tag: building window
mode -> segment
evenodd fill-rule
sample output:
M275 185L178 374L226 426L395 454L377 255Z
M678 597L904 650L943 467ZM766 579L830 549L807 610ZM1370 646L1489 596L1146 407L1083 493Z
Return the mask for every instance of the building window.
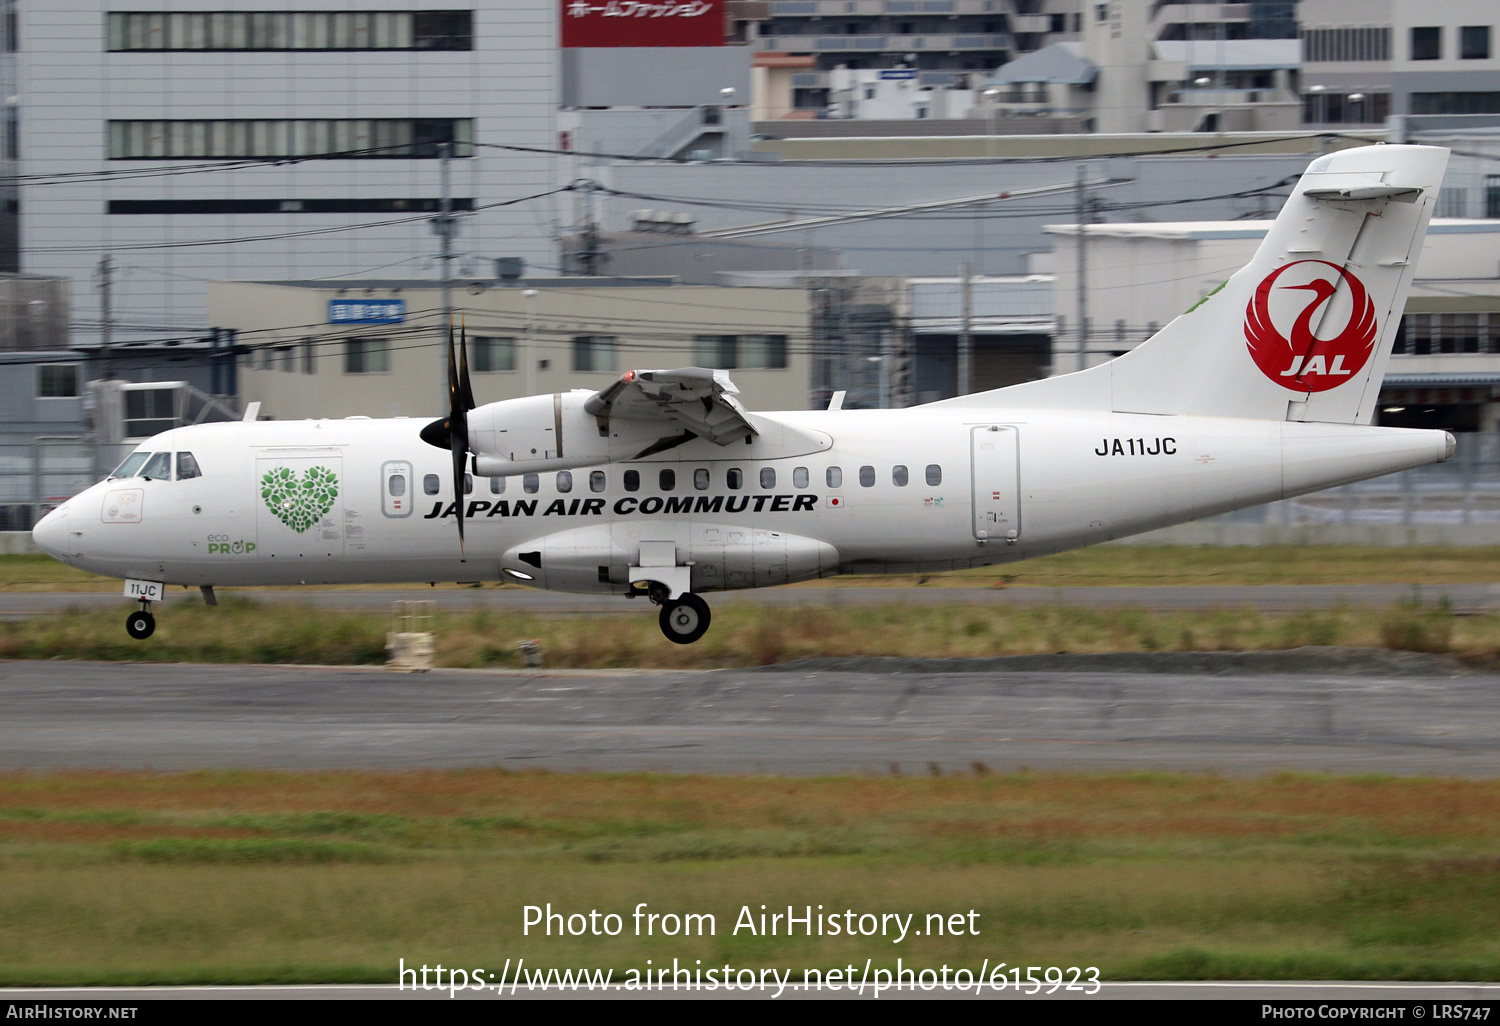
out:
M696 365L716 369L785 369L787 365L787 336L779 334L749 334L745 335L698 335L694 337L694 361Z
M109 13L106 46L109 52L197 51L398 50L472 50L472 12L463 9L416 12L357 11L339 12L253 12Z
M1303 30L1304 61L1308 63L1324 63L1386 61L1391 60L1390 27L1348 27L1309 29Z
M163 120L114 120L107 123L109 160L309 158L328 159L433 159L440 156L440 143L453 143L453 157L473 156L473 119L399 119Z
M1373 92L1368 94L1354 93L1350 94L1321 92L1305 94L1303 120L1306 124L1382 124L1390 112L1390 94L1385 92Z
M389 371L389 356L386 340L371 338L352 338L345 341L345 351L344 370L346 374L380 373Z
M1485 114L1500 113L1500 92L1445 92L1441 93L1410 93L1411 114Z
M1412 27L1411 32L1410 61L1441 60L1441 27Z
M36 397L41 398L73 398L78 396L78 385L77 364L47 364L38 366Z
M309 375L316 374L316 344L313 339L305 338L300 342L302 372Z
M591 335L574 337L572 341L572 369L576 372L612 372L616 370L616 344L617 340L615 336Z
M477 372L515 371L515 339L510 337L498 337L480 336L471 340L471 359L472 369Z
M1460 30L1460 58L1467 60L1485 60L1490 58L1491 54L1490 36L1491 26L1462 26Z
M149 437L171 429L177 425L175 408L176 390L171 388L133 389L125 391L125 435L131 438Z

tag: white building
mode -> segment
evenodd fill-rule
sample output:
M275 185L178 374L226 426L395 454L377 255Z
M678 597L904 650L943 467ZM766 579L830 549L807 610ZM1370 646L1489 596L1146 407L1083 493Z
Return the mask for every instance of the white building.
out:
M73 278L74 344L96 344L102 320L101 259L108 257L114 343L202 333L209 279L367 276L436 277L438 242L428 222L442 197L440 143L452 143L451 190L455 209L464 210L454 270L490 275L489 257L522 256L532 265L551 263L551 198L497 207L553 188L551 158L496 146L553 147L558 19L557 0L484 0L451 10L439 0L369 0L351 5L280 0L52 0L21 3L12 110L18 115L22 270Z

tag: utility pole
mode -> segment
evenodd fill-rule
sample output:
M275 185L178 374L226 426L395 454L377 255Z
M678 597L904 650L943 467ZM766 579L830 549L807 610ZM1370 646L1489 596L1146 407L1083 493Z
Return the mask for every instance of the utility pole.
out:
M958 347L957 395L968 395L971 390L972 360L972 283L971 264L966 262L961 265L961 317Z
M452 241L458 230L452 208L451 175L452 142L438 143L440 159L440 180L441 194L439 215L432 221L434 233L440 237L440 260L442 276L442 322L440 326L440 339L445 339L453 318L451 262L452 258ZM440 362L442 382L442 409L447 409L449 404L449 385L446 359Z
M113 327L111 287L112 289L112 261L110 256L106 254L101 258L98 271L101 296L101 344L100 353L101 377L108 380L111 376L112 331Z
M1085 185L1086 164L1080 163L1077 168L1076 193L1077 244L1076 249L1077 304L1076 351L1075 371L1084 369L1085 353L1087 337L1087 301L1086 278L1087 263L1086 246L1086 227L1088 220L1088 203Z
M598 276L603 261L596 212L597 192L599 183L591 178L584 183L585 203L585 219L581 233L580 268L585 276Z

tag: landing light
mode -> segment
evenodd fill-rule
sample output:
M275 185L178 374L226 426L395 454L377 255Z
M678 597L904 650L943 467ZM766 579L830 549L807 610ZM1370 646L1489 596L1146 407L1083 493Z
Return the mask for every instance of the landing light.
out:
M1387 407L1383 409L1383 412L1388 413L1395 413L1405 411L1405 406L1395 406L1393 407Z
M535 580L533 576L523 572L505 567L504 572L516 578L527 581Z

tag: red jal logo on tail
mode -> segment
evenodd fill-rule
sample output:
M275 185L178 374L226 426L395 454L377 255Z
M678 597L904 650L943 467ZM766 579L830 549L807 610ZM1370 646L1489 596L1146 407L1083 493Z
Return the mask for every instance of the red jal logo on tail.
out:
M1327 391L1348 381L1363 368L1372 353L1378 330L1374 306L1363 283L1353 274L1335 264L1319 260L1301 260L1286 265L1269 274L1257 288L1246 310L1245 331L1248 349L1257 366L1271 380L1298 393ZM1272 319L1272 289L1281 292L1303 292L1312 293L1293 320L1289 332L1283 335ZM1321 323L1342 283L1346 284L1350 313L1344 329L1330 339L1315 335L1315 323ZM1275 285L1284 273L1299 267L1317 272L1317 276L1303 284ZM1289 312L1284 301L1276 304L1283 321Z

